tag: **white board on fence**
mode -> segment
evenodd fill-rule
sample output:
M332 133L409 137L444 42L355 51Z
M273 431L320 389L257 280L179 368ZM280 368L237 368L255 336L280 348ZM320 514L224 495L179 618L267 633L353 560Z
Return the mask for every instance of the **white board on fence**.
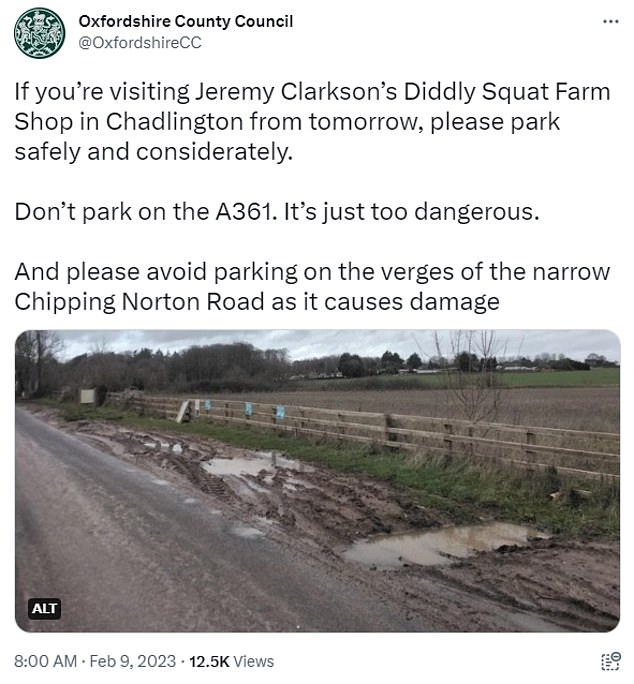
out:
M96 398L95 393L95 389L80 389L80 404L94 404Z
M177 416L176 422L179 423L183 422L184 419L188 412L189 402L189 400L187 400L182 402Z

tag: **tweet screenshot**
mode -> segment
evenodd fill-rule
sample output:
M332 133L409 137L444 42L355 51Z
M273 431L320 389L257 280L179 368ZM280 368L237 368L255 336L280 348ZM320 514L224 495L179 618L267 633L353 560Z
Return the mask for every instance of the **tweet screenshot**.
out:
M616 682L633 670L631 490L621 514L620 493L633 471L619 456L632 442L632 254L632 12L627 2L481 2L198 0L142 2L53 0L44 6L5 2L2 81L3 355L5 406L3 489L2 678L12 682L492 682L527 681Z

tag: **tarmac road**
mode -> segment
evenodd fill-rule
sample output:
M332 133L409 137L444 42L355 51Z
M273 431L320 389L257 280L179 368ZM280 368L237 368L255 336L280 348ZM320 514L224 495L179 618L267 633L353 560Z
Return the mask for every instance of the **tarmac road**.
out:
M225 518L209 499L192 494L133 465L94 448L42 422L29 413L16 408L16 620L21 628L29 631L178 632L183 631L260 632L429 631L433 627L418 616L406 616L401 607L368 594L364 587L354 587L314 560L299 557L272 540L262 531ZM26 606L28 597L61 598L63 616L57 621L27 619Z

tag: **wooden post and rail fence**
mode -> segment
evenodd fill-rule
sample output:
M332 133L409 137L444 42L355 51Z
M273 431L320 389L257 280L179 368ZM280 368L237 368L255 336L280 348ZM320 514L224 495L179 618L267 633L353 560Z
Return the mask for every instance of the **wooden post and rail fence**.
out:
M321 439L359 442L422 454L442 454L494 460L499 462L540 469L555 466L559 472L590 478L606 478L618 481L620 464L620 437L618 433L591 432L565 429L499 424L417 416L353 411L201 397L150 395L136 393L111 393L108 397L109 404L136 411L145 415L190 422L200 421L228 425L244 425L263 430L270 430Z

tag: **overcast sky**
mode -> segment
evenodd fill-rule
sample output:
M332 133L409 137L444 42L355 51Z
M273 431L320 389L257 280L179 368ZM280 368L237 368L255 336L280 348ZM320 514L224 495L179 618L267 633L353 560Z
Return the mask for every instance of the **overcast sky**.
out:
M433 330L252 330L248 331L156 330L76 330L72 331L55 331L65 345L60 357L65 360L81 354L104 350L118 352L138 350L147 347L154 351L159 349L165 353L183 350L189 346L219 343L248 342L261 349L286 349L291 360L297 360L347 352L367 356L380 356L387 350L398 353L404 359L415 351L424 360L436 354ZM603 330L497 330L495 355L502 357L524 355L531 358L541 353L562 354L581 361L590 353L600 354L612 361L620 361L620 342L612 332ZM450 356L451 348L447 342L443 342L443 353ZM449 332L437 331L442 340L446 340Z

